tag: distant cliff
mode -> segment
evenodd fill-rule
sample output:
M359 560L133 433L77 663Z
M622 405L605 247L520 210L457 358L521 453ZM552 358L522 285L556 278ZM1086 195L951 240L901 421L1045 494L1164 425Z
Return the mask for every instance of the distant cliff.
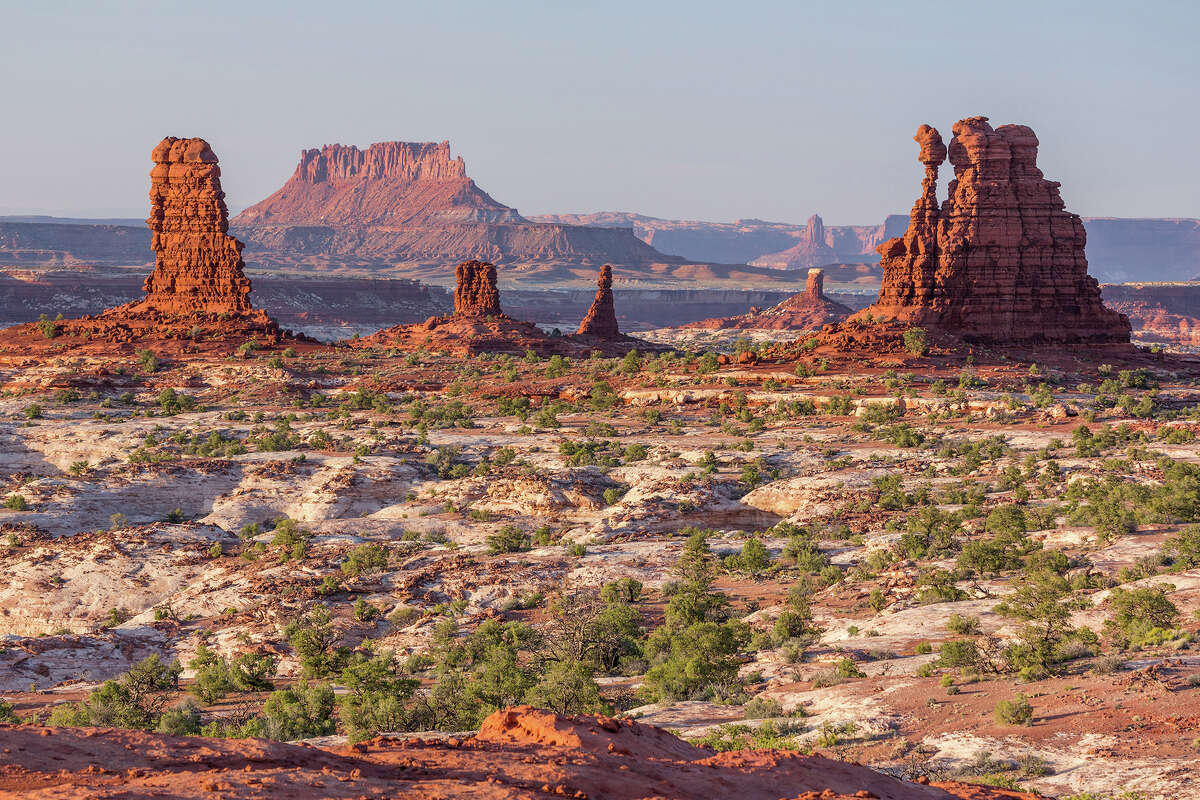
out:
M890 215L883 224L860 226L826 226L819 215L814 215L803 225L748 219L727 223L663 219L625 212L600 212L593 214L564 214L534 216L532 220L579 225L631 228L636 236L663 252L696 261L723 263L742 263L775 268L800 269L837 263L875 263L880 259L874 248L886 239L903 232L908 216Z
M530 219L571 224L630 228L636 236L661 251L696 261L747 263L767 267L799 269L836 263L877 263L880 259L874 248L891 237L902 235L908 222L908 215L889 215L883 224L869 226L827 226L816 215L803 225L748 219L727 223L663 219L622 212L601 212L593 214L541 215ZM1200 219L1084 217L1090 274L1105 282L1200 280Z

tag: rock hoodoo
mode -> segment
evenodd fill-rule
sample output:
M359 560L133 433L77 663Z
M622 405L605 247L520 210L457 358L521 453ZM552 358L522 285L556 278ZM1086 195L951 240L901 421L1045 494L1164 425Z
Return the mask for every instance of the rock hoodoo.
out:
M455 314L459 316L502 316L500 305L495 266L491 263L472 260L460 263L456 268L456 287L454 295Z
M617 339L620 335L614 307L614 301L612 289L613 275L611 265L602 265L598 279L598 289L594 300L576 333L606 339Z
M228 214L221 185L218 159L205 139L167 137L153 150L150 193L151 211L147 222L153 233L151 246L156 255L155 268L144 284L147 298L131 310L151 310L176 314L197 312L243 314L251 312L249 297L252 285L243 272L242 243L227 234Z
M54 326L16 325L0 334L0 351L31 353L51 347L56 351L77 350L99 353L139 346L163 347L163 352L221 350L253 340L259 346L309 341L283 330L263 311L250 305L251 281L243 274L242 243L227 233L228 219L217 158L205 139L166 137L152 152L149 226L156 265L144 282L145 298L107 309L99 314L52 321Z
M620 335L612 309L611 268L601 270L600 289L589 316L594 322L594 331L613 331L609 336L583 330L590 324L586 319L578 334L565 336L558 332L548 333L532 322L516 319L501 311L495 266L491 263L472 260L460 263L456 269L457 284L454 295L455 312L451 315L431 317L421 323L394 326L354 341L355 346L383 346L404 349L431 349L467 356L485 352L523 354L532 351L540 355L586 356L595 350L610 356L621 355L635 348L646 353L666 349L651 343Z
M838 254L829 241L831 232L827 230L820 215L813 214L807 222L804 231L800 233L796 244L777 253L770 253L751 260L750 265L785 269L795 269L832 263L838 260Z
M1097 282L1088 275L1084 248L1086 237L1080 216L1065 211L1057 182L1046 180L1036 164L1038 141L1032 129L1023 125L990 126L986 117L971 117L956 122L948 149L935 129L923 124L915 136L925 170L922 195L913 207L907 232L880 245L883 280L878 300L863 315L935 327L974 342L1000 344L1075 343L1128 343L1131 329L1126 317L1103 307ZM948 154L955 171L947 199L939 206L936 197L938 168Z

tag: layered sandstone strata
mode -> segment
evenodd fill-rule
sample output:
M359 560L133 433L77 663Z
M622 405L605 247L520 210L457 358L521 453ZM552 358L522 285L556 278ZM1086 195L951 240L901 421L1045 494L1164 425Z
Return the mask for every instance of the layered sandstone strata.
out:
M454 295L455 314L461 316L501 316L495 266L491 263L472 260L460 263L456 269L456 287Z
M227 234L228 218L216 155L204 139L167 137L153 150L150 193L151 211L147 223L151 230L155 267L144 283L144 299L107 309L97 315L16 326L0 334L0 352L34 352L47 349L98 352L150 345L193 352L252 341L260 346L296 339L250 303L251 283L243 274L242 243Z
M395 267L401 264L450 264L466 258L499 263L600 264L608 261L628 265L682 263L683 259L661 254L626 230L532 223L493 198L469 177L462 157L452 157L449 143L391 141L372 144L365 149L338 144L303 151L294 173L278 191L242 212L233 222L255 264L286 266L300 264L307 268L326 263Z
M1130 328L1127 318L1102 306L1098 283L1088 275L1084 248L1086 237L1080 216L1065 211L1057 182L1046 180L1036 164L1038 141L1030 127L1007 124L993 130L985 117L972 117L956 122L948 149L935 129L923 124L915 137L925 169L922 194L913 207L907 232L880 245L883 281L878 300L862 315L936 327L971 341L996 344L1129 342ZM947 199L939 206L936 193L939 167L948 154L955 171Z
M604 339L617 339L620 335L616 316L612 289L613 277L611 265L602 265L598 279L598 289L594 300L576 333Z
M217 157L204 139L167 137L153 150L150 193L151 211L147 222L153 234L151 246L156 256L155 268L144 284L147 297L135 308L173 314L208 313L245 314L251 311L249 296L252 287L243 272L242 243L227 234L228 214L224 200Z

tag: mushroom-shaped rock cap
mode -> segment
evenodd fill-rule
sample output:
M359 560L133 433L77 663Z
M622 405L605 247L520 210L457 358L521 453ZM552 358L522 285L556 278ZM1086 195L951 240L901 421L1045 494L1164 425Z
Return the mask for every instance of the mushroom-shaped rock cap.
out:
M919 162L928 165L940 165L946 158L947 150L937 129L926 124L922 124L913 138L920 146Z
M207 141L201 138L188 138L166 137L155 147L152 153L152 160L157 164L170 163L207 163L214 164L218 163L218 159Z

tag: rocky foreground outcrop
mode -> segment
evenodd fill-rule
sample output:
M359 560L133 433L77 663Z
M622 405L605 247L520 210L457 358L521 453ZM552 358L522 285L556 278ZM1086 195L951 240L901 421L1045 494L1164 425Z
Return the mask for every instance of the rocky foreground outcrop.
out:
M752 309L749 313L731 317L706 319L683 326L689 328L718 329L816 330L827 324L843 320L852 313L852 309L829 299L823 294L824 270L814 268L809 270L805 290L766 310Z
M1097 282L1088 275L1084 249L1086 237L1080 216L1065 211L1057 182L1046 180L1036 164L1038 141L1031 128L1021 125L990 126L986 117L971 117L956 122L948 149L935 128L923 124L915 137L925 169L922 194L913 207L907 232L880 245L883 280L878 300L860 316L938 328L974 342L1008 345L1047 343L1128 343L1131 328L1126 317L1103 307ZM948 155L955 172L947 199L939 206L937 199L938 168Z
M876 798L880 800L1032 800L1033 795L958 783L932 785L904 782L858 765L786 751L761 750L718 753L683 742L662 729L603 716L563 717L526 706L497 711L485 720L478 734L464 739L377 738L355 746L325 748L265 741L175 737L129 730L48 728L0 725L0 743L6 755L0 773L0 797L43 798L255 797L322 798L402 797L417 800L481 798L507 800L560 797L597 800L690 800L724 797L752 800Z
M681 263L681 258L663 255L625 230L532 223L482 190L467 174L462 157L451 158L449 143L417 143L393 141L371 144L366 150L338 144L303 151L295 172L277 192L242 212L232 223L249 244L248 251L257 266L306 264L309 268L322 261L375 260L390 265L417 262L453 263L463 258L498 263L534 263L596 264L606 262L633 265Z

